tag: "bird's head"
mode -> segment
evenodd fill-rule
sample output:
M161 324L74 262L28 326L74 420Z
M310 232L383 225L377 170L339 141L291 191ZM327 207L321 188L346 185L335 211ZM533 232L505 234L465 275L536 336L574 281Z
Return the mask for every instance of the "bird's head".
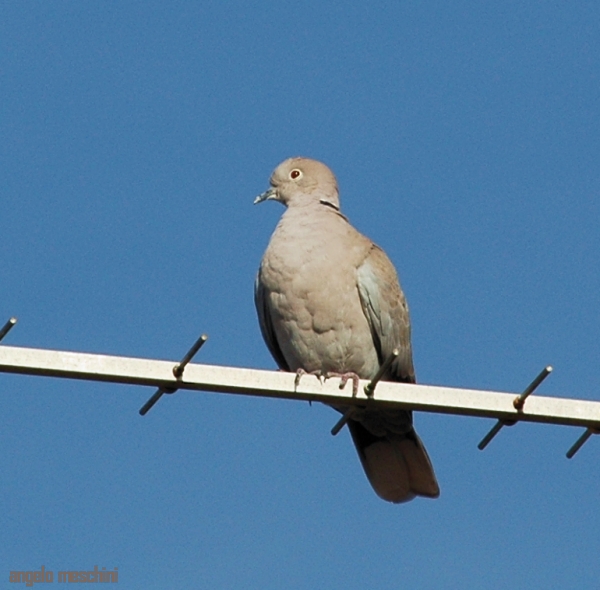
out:
M326 204L339 210L339 193L335 176L326 165L318 161L301 157L294 157L284 161L275 169L270 179L271 188L255 198L255 204L268 200L276 200L289 207L309 204L313 202Z

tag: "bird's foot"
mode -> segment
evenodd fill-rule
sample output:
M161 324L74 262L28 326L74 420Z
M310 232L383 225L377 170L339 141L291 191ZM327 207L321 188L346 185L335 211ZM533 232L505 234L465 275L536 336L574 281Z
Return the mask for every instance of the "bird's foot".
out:
M329 372L325 374L325 379L336 377L340 378L340 383L339 388L343 389L348 381L352 379L352 397L356 397L358 393L358 390L360 378L356 373L352 372L340 373L333 372Z
M300 379L305 375L312 375L316 376L321 384L322 382L323 374L321 370L317 370L309 372L305 371L305 370L301 368L296 371L296 375L294 383L295 388L297 388L300 382Z

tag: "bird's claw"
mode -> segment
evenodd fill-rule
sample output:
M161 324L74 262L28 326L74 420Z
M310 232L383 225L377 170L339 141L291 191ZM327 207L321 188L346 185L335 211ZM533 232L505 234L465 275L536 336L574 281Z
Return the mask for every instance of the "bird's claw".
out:
M296 371L296 375L294 383L295 388L299 387L300 379L305 375L312 375L316 376L320 383L322 383L323 375L322 370L317 370L309 372L305 371L305 370L301 368Z
M360 378L357 374L353 372L339 373L332 372L328 372L325 376L325 380L332 377L340 377L340 383L339 388L343 389L348 381L352 379L352 398L356 397L358 393Z

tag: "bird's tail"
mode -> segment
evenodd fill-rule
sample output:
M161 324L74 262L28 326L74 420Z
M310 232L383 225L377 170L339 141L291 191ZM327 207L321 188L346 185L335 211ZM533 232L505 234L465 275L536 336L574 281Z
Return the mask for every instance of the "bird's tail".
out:
M375 491L382 499L396 503L406 502L417 496L435 498L439 496L440 491L432 465L424 446L414 429L404 434L390 433L382 437L373 435L359 422L350 419L348 425L366 475Z

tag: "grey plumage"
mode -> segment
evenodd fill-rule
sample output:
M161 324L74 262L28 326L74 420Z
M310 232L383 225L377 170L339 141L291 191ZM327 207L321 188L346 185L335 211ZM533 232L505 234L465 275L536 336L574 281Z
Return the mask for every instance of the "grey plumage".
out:
M255 301L262 335L278 366L283 370L331 373L354 373L364 379L371 379L395 347L401 351L383 379L391 381L415 383L410 336L409 312L395 269L383 250L357 231L340 212L337 182L332 172L322 163L304 158L291 158L279 165L271 177L271 188L254 201L277 200L287 207L272 236L261 263L255 284ZM391 502L405 502L417 496L438 497L439 489L432 466L423 445L412 426L412 413L404 410L359 410L354 413L348 425L367 477L378 495Z

